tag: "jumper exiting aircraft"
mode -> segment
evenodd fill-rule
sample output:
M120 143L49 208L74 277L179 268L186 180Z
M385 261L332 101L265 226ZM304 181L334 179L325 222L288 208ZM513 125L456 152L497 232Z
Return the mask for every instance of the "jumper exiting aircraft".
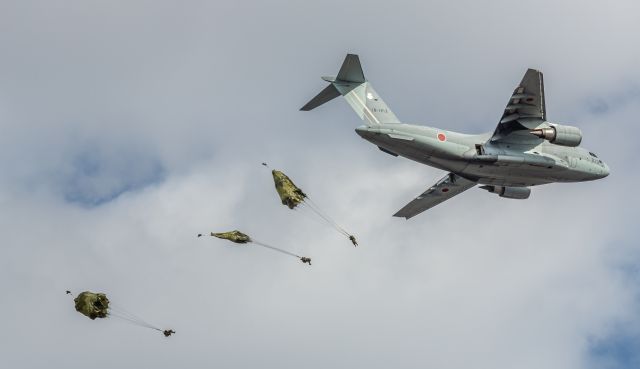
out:
M439 181L393 215L408 219L478 184L484 189L501 197L515 199L527 199L532 191L528 187L555 182L577 182L601 179L609 174L609 167L593 153L578 147L583 137L579 128L549 122L546 115L543 76L540 71L529 69L511 96L494 132L475 135L463 134L436 128L401 123L364 77L358 56L348 53L336 77L322 77L329 85L300 109L307 112L341 95L366 124L356 128L356 133L390 155L403 157L450 172Z

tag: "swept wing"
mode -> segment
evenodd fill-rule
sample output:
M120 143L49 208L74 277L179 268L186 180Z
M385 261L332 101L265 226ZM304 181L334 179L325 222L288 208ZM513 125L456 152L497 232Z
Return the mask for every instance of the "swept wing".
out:
M448 173L447 175L396 213L394 216L408 219L425 211L455 196L476 185L476 183L452 173Z
M490 141L495 141L503 139L515 131L530 130L536 128L546 121L546 113L544 89L543 75L540 71L532 69L528 69L521 81L512 94ZM523 138L528 136L524 135Z

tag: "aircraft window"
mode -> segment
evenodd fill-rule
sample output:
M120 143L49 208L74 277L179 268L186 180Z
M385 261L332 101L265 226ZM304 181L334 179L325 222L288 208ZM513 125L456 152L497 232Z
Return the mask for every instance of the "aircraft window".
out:
M591 152L588 153L592 156L592 157L597 158L597 155Z

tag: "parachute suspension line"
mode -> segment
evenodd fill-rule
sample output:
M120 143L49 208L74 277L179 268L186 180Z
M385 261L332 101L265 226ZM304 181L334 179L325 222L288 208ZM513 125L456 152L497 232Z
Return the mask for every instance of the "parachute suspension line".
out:
M154 326L146 324L126 316L114 312L110 312L109 311L108 316L118 318L122 320L130 323L137 326L154 330L160 331L162 330Z
M302 257L293 253L273 246L257 241L253 238L251 242L255 244L281 253L301 259Z
M324 220L327 224L328 225L333 228L340 233L348 237L348 233L344 230L331 219L316 208L315 208L309 204L306 204L309 208L310 209Z
M157 330L161 329L150 323L146 322L146 321L135 316L121 311L118 311L117 308L114 312L113 310L109 313L111 314L125 320L135 323L140 326L149 328Z
M148 328L156 330L159 330L159 328L138 318L132 316L126 313L121 312L121 311L110 309L109 313L107 313L111 316L113 316L132 323L139 326Z
M348 237L352 237L352 235L342 227L334 220L321 210L319 206L309 198L307 197L308 200L311 208L324 218L328 220L339 232Z
M307 206L303 207L310 210L309 211L313 212L315 215L320 217L324 222L324 224L336 230L341 233L343 233L337 225L329 218L326 215L319 211L319 209L315 208L310 204L305 202L302 203Z
M307 196L304 202L303 203L307 205L314 212L321 217L331 225L339 232L348 237L351 236L347 231L338 224L331 218L323 212L320 209L311 199Z
M333 225L340 231L347 235L349 233L345 230L336 222L324 212L320 209L320 208L312 199L307 196L305 199L304 203L317 213L317 214L321 216L326 220L330 222Z
M126 321L134 325L141 327L159 331L163 331L162 330L158 328L138 321L134 319L128 317L124 315L121 315L117 313L113 312L109 312L108 315L109 316L118 318L124 321Z
M153 325L149 323L148 323L141 318L123 309L121 309L117 307L110 306L109 309L111 313L113 313L119 317L121 317L136 321L147 326L153 327Z
M113 303L111 303L109 308L111 316L112 315L140 326L160 331L162 331L161 329L147 322L143 319L128 311L116 305L115 307Z
M138 320L143 321L145 321L143 319L127 310L117 304L110 302L110 304L109 308L116 311L129 316Z

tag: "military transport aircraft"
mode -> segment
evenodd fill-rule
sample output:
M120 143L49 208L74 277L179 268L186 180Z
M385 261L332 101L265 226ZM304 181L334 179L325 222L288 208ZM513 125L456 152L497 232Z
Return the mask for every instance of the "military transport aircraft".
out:
M583 137L579 128L549 122L546 115L543 76L540 71L529 69L511 96L494 132L475 135L463 134L436 128L401 123L365 78L357 55L348 53L336 77L322 77L329 85L300 109L307 112L341 95L366 124L356 128L356 133L377 146L383 152L396 156L401 156L449 172L439 181L393 215L408 219L478 184L484 189L501 197L515 199L527 199L530 195L530 186L559 182L577 182L601 179L609 174L609 167L593 153L578 147Z

